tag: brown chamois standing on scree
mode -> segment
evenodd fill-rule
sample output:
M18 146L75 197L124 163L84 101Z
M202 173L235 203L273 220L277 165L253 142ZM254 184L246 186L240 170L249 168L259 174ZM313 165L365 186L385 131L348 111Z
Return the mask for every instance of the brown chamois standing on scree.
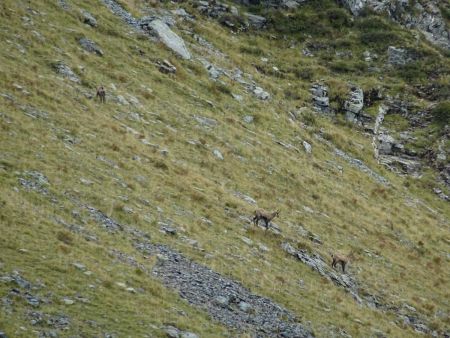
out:
M341 265L343 273L345 273L345 267L354 256L352 251L350 254L346 256L338 253L332 254L334 253L331 253L332 261L332 267L334 268L339 264Z
M106 94L105 90L103 86L101 86L97 88L96 97L97 99L98 97L101 103L105 103L106 99Z
M280 210L277 210L271 213L267 212L263 210L256 210L254 216L252 220L255 225L259 225L258 224L260 220L264 220L266 229L266 231L269 227L270 223L275 217L279 216Z

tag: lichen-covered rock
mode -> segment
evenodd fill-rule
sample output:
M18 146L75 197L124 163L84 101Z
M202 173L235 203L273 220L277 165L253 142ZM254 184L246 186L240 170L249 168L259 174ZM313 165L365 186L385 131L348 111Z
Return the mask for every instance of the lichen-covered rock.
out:
M92 14L88 12L83 10L84 11L81 11L82 18L83 22L84 23L92 27L97 27L97 21Z
M323 113L330 113L331 111L329 103L328 91L328 87L326 85L319 83L317 83L312 86L310 91L312 95L313 104L315 109L316 110Z
M191 60L191 55L184 42L176 33L174 33L166 23L159 19L155 19L150 22L143 28L147 30L157 37L159 40L176 54L184 59Z
M87 51L87 52L96 54L99 56L103 56L104 54L103 52L96 43L91 40L84 37L80 39L79 42L82 48Z
M411 61L411 59L408 55L408 51L406 49L394 47L395 46L389 46L387 51L388 55L388 62L390 65L397 66L401 66L405 65Z
M348 121L355 122L358 120L359 115L363 108L364 104L364 94L361 88L354 86L352 86L350 90L349 96L347 100L345 101L344 105L344 109L346 113L346 117Z
M55 63L54 62L53 67L57 73L73 82L77 83L81 83L81 81L79 77L72 71L72 69L63 62L59 61Z

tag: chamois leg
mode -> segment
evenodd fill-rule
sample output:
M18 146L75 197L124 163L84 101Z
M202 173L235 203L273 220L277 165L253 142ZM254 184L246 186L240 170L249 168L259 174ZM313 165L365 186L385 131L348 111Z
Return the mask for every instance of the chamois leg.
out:
M341 264L343 273L345 273L345 269L346 263L343 261L341 261Z

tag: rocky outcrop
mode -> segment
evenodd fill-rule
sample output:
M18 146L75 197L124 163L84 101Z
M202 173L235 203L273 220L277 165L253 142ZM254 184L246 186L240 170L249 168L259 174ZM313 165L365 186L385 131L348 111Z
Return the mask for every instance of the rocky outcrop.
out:
M356 86L352 86L350 90L348 98L344 104L344 108L347 120L352 122L356 122L359 120L359 116L363 108L364 104L364 94L362 89Z
M184 42L178 35L171 30L167 22L172 20L165 17L160 19L156 16L146 17L139 20L126 10L118 3L114 0L102 0L105 5L116 15L139 32L149 34L160 41L177 55L187 60L191 59L191 55Z
M385 13L393 20L403 25L407 28L420 30L429 41L445 49L450 49L450 32L439 8L439 0L415 1L413 6L410 1L402 0L339 0L337 1L345 6L356 16L361 14L366 7L379 13Z
M86 11L82 10L81 12L82 18L83 23L84 23L92 27L97 27L97 21L94 16L90 13Z
M327 86L321 83L315 83L311 88L310 92L311 92L314 108L317 111L323 113L330 113L333 111L331 111L329 103L328 88Z
M411 176L419 177L422 166L418 159L407 152L403 143L394 139L394 138L382 125L385 115L390 112L390 108L385 105L380 106L378 115L375 121L373 143L375 157L379 163L398 173L411 175Z
M79 40L79 42L80 46L87 52L95 54L99 56L103 56L104 54L103 52L97 44L91 40L84 37Z
M142 24L141 26L144 30L149 31L152 35L156 36L159 40L176 54L184 59L188 60L191 59L191 55L186 46L183 40L175 33L174 33L166 23L159 19L155 19L148 23Z
M266 18L265 18L261 16L248 13L245 13L245 15L247 19L250 26L257 29L261 29L264 28L267 22Z
M79 77L74 73L72 69L63 62L59 61L55 63L54 62L53 67L58 74L65 78L66 78L71 81L79 84L81 81Z
M395 47L393 46L389 46L387 51L388 57L388 64L392 65L393 66L401 66L405 65L411 61L411 60L408 56L408 52L404 49Z
M159 279L168 288L177 290L182 298L186 299L190 303L206 310L214 319L231 328L247 332L253 332L255 337L313 337L312 333L297 321L294 315L281 306L266 298L254 294L240 284L213 271L207 267L196 263L188 259L179 253L163 245L155 245L148 242L136 242L135 247L144 253L157 256L158 260L152 272L153 276Z

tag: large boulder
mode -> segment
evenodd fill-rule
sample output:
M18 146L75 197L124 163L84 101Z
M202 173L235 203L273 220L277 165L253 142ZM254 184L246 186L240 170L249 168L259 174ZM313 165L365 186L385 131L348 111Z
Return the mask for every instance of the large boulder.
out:
M155 19L148 23L145 29L147 29L161 41L165 45L179 56L187 60L191 59L191 55L186 46L182 38L172 31L166 23L159 19Z
M267 22L267 19L261 16L248 13L245 13L245 15L247 19L250 26L256 29L260 29L264 28Z
M390 65L397 66L401 66L405 65L411 61L411 59L408 54L408 52L406 49L394 47L395 46L389 46L387 51L388 55L388 62Z
M346 117L348 121L355 122L358 120L359 115L363 108L364 104L364 94L362 89L353 85L350 90L349 96L347 100L345 101L344 105L344 109L346 113Z
M91 40L84 37L79 40L79 43L83 49L90 53L96 54L99 56L103 56L104 54L100 47L94 42Z
M331 111L329 104L328 89L329 88L325 85L320 83L317 83L312 86L310 91L312 95L313 104L316 111L318 111L324 113L330 113Z

